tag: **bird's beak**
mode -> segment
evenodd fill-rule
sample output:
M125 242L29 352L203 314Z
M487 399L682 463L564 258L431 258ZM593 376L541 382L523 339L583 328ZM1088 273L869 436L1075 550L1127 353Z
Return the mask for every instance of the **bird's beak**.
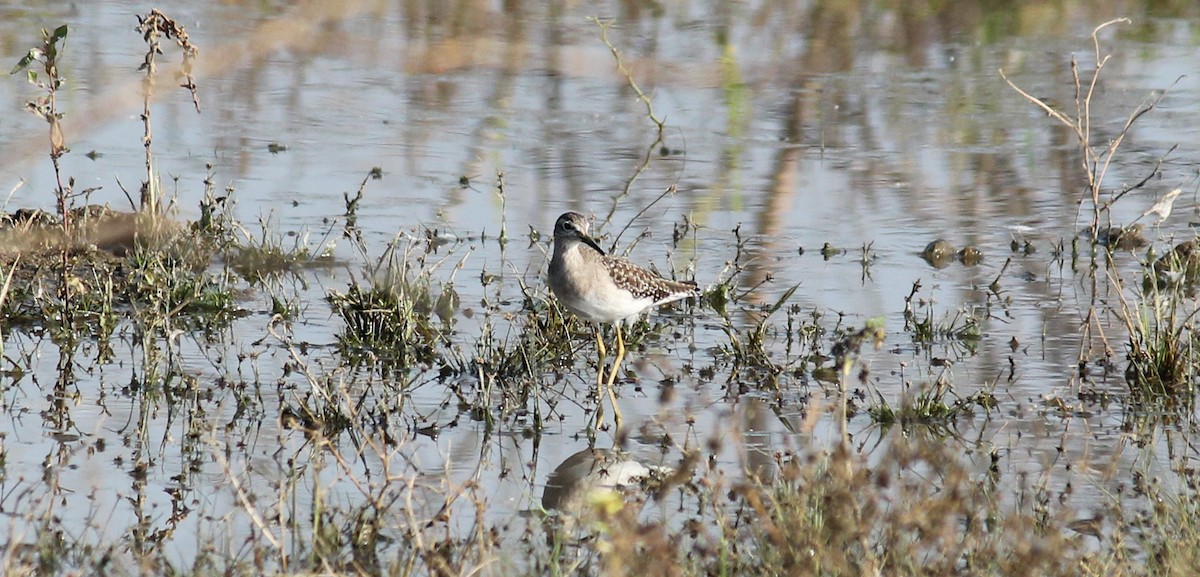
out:
M579 236L580 240L595 250L602 255L605 255L606 253L596 242L593 238L588 235L580 234Z

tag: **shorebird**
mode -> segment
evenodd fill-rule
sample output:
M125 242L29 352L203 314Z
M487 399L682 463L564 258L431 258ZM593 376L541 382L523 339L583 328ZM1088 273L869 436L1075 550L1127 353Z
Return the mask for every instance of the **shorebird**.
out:
M553 253L549 266L548 283L551 290L565 309L577 316L596 325L596 338L599 357L597 387L606 386L613 407L616 426L619 431L621 418L612 387L625 353L622 324L633 320L644 311L674 301L700 296L701 292L694 282L681 282L663 278L620 257L607 254L589 234L590 228L587 218L576 212L566 212L557 219L553 234L554 242ZM606 351L599 327L601 323L615 325L616 357L605 385L603 363Z

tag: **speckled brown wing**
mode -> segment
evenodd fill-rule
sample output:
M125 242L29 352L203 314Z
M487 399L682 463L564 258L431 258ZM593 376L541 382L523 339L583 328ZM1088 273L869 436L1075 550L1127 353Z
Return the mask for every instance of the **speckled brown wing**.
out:
M698 295L699 293L697 286L694 282L680 282L666 279L636 265L624 258L605 255L604 262L615 284L631 292L636 299L648 298L657 303L662 303Z

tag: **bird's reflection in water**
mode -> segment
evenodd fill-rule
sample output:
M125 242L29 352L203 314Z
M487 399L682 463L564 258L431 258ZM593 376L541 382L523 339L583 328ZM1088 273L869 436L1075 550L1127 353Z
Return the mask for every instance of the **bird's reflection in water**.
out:
M542 497L542 506L549 514L547 539L551 542L571 534L578 527L585 527L597 508L593 504L622 500L640 507L653 488L658 486L671 469L643 464L628 454L617 449L583 449L565 460L548 476Z

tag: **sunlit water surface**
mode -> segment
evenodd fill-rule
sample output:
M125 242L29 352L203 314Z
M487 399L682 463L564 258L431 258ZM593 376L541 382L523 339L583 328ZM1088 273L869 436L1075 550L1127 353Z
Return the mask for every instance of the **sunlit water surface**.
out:
M1080 376L1078 361L1087 308L1117 298L1050 253L1091 219L1073 137L1003 82L999 69L1031 93L1065 106L1074 98L1069 63L1073 55L1087 72L1095 65L1089 35L1095 25L1121 15L1135 20L1101 35L1111 58L1092 112L1100 142L1116 135L1133 108L1158 89L1171 91L1128 135L1106 189L1136 183L1175 144L1159 176L1115 205L1114 222L1130 222L1170 188L1184 188L1173 217L1153 232L1158 250L1194 233L1200 94L1197 13L1154 14L1120 2L1023 6L1002 13L968 5L934 16L895 12L876 3L666 3L659 12L630 3L353 3L225 3L193 3L168 9L202 49L196 71L202 113L169 75L179 56L168 48L153 106L157 167L183 219L195 219L209 163L218 188L230 187L239 219L272 235L295 234L320 251L332 244L340 263L282 283L304 309L291 324L272 324L270 292L253 290L240 305L249 312L222 335L180 335L172 348L193 392L176 399L129 389L143 358L131 328L118 332L113 362L88 364L97 349L85 343L72 363L66 423L51 407L61 371L58 348L38 335L5 331L4 354L31 373L3 380L4 509L19 511L47 467L61 468L62 512L119 535L145 518L151 530L172 526L172 492L187 495L170 550L186 560L199 536L219 535L220 520L242 509L233 481L266 495L311 459L325 459L298 431L282 429L278 412L311 388L274 331L306 345L302 360L320 374L335 372L363 395L400 395L396 376L342 366L334 347L341 324L323 298L361 275L361 259L340 236L344 201L374 166L384 177L368 183L357 215L374 256L397 234L432 229L451 239L436 277L454 276L461 303L453 336L469 354L486 321L511 340L521 330L521 279L542 299L549 232L557 215L569 209L596 215L608 243L634 218L620 245L641 237L630 257L711 287L729 277L728 263L745 251L736 291L751 291L730 311L734 328L745 332L791 287L795 319L856 326L881 317L889 339L861 360L871 371L848 427L857 448L882 451L890 434L864 412L877 391L892 403L943 375L960 395L991 389L1000 406L957 420L946 439L982 470L993 451L1005 455L1004 466L1073 483L1081 510L1135 466L1163 467L1195 456L1174 454L1167 440L1177 425L1145 429L1121 402L1084 405L1076 392L1128 393L1119 369ZM836 388L802 371L785 373L773 387L731 380L724 321L710 308L689 308L650 317L676 327L628 359L638 379L620 384L621 407L632 432L627 448L646 461L674 463L682 449L722 440L719 463L731 472L769 464L773 452L826 445L839 435L833 412ZM587 446L595 369L580 359L576 372L543 378L544 429L531 436L529 418L507 416L496 429L464 412L437 373L411 373L401 450L344 464L352 470L418 476L417 515L431 515L469 478L490 489L489 518L501 524L538 505L546 477L563 459ZM144 174L136 3L110 1L0 8L0 55L14 65L46 26L71 25L62 67L69 83L60 103L71 151L62 161L78 190L99 186L87 201L125 209ZM42 121L21 111L33 89L17 74L0 84L0 185L10 209L52 206L53 180ZM904 325L905 299L919 281L918 313L947 324L962 310L980 318L983 337L969 346L949 338L916 345ZM982 250L983 263L933 268L918 253L937 237ZM615 21L608 36L665 125L662 141L590 17ZM334 466L308 481L349 503L361 498ZM1118 362L1124 337L1114 316L1103 320ZM778 362L787 363L786 338L777 331L767 341ZM687 221L699 227L674 247L671 232ZM513 317L478 315L486 298ZM1124 252L1116 260L1131 270L1146 254ZM262 400L249 415L237 412L243 395ZM1102 358L1103 346L1087 340L1088 358ZM485 271L502 281L482 288L478 280ZM581 334L579 357L596 354Z

